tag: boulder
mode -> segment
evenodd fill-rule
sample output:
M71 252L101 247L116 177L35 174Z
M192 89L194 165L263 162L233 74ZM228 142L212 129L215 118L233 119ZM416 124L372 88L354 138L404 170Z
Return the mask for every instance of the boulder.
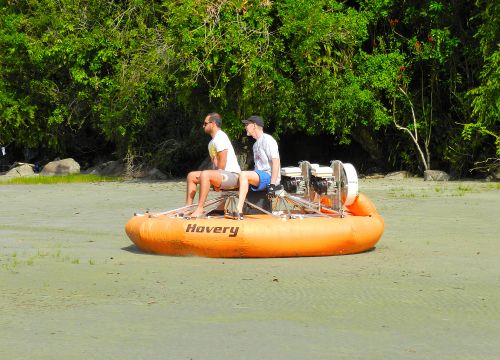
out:
M167 180L169 177L156 168L142 167L138 167L134 169L127 174L126 164L121 160L117 160L115 161L109 161L88 169L84 171L86 174L90 174L104 176L125 176L142 179L149 180Z
M209 170L213 169L212 161L211 160L210 156L206 156L204 160L202 162L197 169L198 171Z
M148 175L147 177L152 180L166 180L168 179L167 175L166 175L156 168L152 168L148 173Z
M164 180L168 179L167 175L166 175L156 168L144 167L143 168L137 169L130 174L128 175L132 177L143 180Z
M367 179L381 179L385 177L383 174L378 173L375 173L367 175L364 177Z
M40 174L40 175L46 175L44 176L70 174L80 173L80 166L74 159L70 158L64 159L50 162L44 166Z
M446 172L438 170L425 170L424 173L424 181L448 181L450 177L449 176Z
M6 176L15 177L33 176L35 174L33 169L33 165L31 164L24 164L17 166L6 173Z
M411 176L411 174L407 171L395 171L397 172L392 172L385 175L384 178L390 180L400 180L408 178L412 177Z
M151 168L153 169L149 170L147 178L151 180L167 180L168 178L169 177L156 168Z
M484 179L489 182L492 181L500 181L500 169L497 169L493 171Z
M106 176L124 176L126 170L124 162L120 160L110 161L98 165L92 168L87 170L86 173L95 175Z

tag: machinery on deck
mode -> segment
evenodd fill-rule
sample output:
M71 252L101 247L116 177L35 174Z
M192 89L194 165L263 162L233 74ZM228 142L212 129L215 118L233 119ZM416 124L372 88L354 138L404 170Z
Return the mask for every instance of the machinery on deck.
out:
M347 206L352 204L358 195L358 179L356 171L352 164L335 160L328 166L321 166L317 164L312 164L307 161L301 161L298 167L285 167L281 169L281 182L286 193L283 197L296 203L298 198L301 204L308 203L308 207L331 214L338 213L341 217L343 214L343 205Z

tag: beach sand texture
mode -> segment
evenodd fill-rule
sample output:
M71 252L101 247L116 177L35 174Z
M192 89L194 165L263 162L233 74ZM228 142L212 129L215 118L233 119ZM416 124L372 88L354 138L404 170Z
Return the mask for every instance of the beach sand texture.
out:
M135 182L51 185L0 185L0 359L442 359L498 359L500 355L500 193L498 183L468 182L425 182L421 179L396 180L360 180L360 188L376 205L385 222L385 231L375 250L357 255L311 258L251 259L219 259L159 256L139 252L125 235L124 225L134 212L161 211L182 206L184 199L184 182Z

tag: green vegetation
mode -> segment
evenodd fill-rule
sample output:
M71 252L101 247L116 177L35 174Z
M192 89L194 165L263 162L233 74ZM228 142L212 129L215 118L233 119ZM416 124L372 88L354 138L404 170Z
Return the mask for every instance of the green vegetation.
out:
M48 260L64 263L69 263L75 265L80 264L80 259L77 257L71 257L68 255L61 256L61 249L54 250L55 249L51 249L51 251L45 251L37 250L36 253L30 255L29 252L24 252L21 254L14 252L9 255L2 256L0 253L0 268L12 272L17 272L23 266L34 266L37 261L44 259L50 259ZM88 259L88 265L95 265L96 261L92 259Z
M453 196L463 196L467 193L473 192L474 191L472 188L472 187L465 185L460 185L455 189L455 194L454 192Z
M0 185L17 185L48 184L73 183L80 183L103 182L122 181L123 179L119 177L111 177L94 175L78 174L69 174L71 175L47 176L43 176L21 177L11 178L4 181L0 180Z
M486 191L494 191L500 189L500 183L474 182L458 182L445 182L437 184L427 183L423 186L409 191L407 188L399 186L390 187L386 192L389 197L394 198L417 198L440 197L461 197L467 194L475 194Z
M467 175L470 170L485 171L498 166L500 154L500 24L500 4L492 1L392 0L363 0L345 1L323 0L224 0L146 1L48 0L0 0L0 146L8 145L20 152L28 147L48 156L71 156L77 159L104 153L113 153L132 162L152 163L169 174L183 174L206 154L206 143L201 140L201 118L208 112L216 110L224 116L224 127L235 141L241 142L244 136L240 119L257 112L267 120L268 130L281 139L291 134L332 134L340 144L354 143L365 150L375 162L389 169L406 169L418 172L430 168L440 168Z

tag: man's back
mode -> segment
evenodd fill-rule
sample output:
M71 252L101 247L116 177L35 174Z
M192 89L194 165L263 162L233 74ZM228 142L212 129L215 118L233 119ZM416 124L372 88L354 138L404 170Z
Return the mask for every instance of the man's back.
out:
M254 143L253 148L255 169L265 171L271 174L272 164L272 159L278 159L280 158L278 149L278 145L275 139L270 135L265 133ZM277 182L279 182L280 178L279 172Z
M241 169L238 163L234 149L226 133L221 130L219 130L211 141L209 142L208 147L209 154L212 160L216 157L217 153L221 151L227 150L227 157L226 164L224 170L235 173L240 173Z

